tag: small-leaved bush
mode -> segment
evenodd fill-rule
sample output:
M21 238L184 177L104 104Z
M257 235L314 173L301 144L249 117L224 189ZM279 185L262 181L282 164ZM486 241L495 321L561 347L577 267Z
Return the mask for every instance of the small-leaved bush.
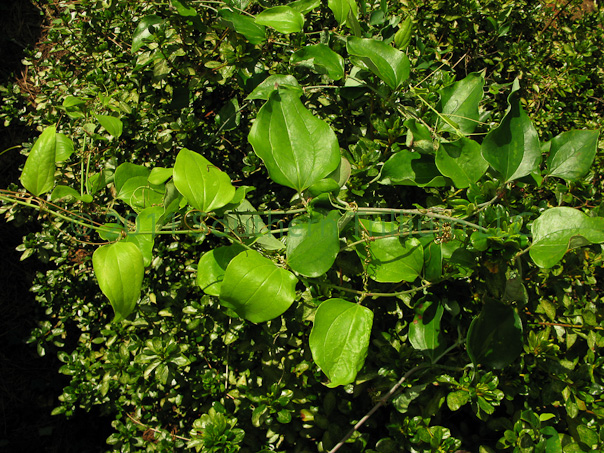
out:
M38 89L29 93L30 119L41 131L27 153L19 184L1 191L7 219L41 222L42 230L24 237L23 258L35 254L53 268L37 278L33 291L48 315L31 336L41 354L52 349L64 364L59 372L71 377L54 412L68 416L98 404L115 419L108 443L112 451L361 451L370 452L427 451L590 451L604 447L603 359L602 246L604 239L601 172L596 167L599 136L597 121L581 96L581 114L564 120L568 101L558 97L553 106L538 96L539 90L557 90L554 67L532 63L563 58L542 43L559 42L545 6L515 0L498 9L499 2L402 2L345 0L277 2L172 0L167 2L88 1L48 3L54 21L46 39L56 47L42 47L29 60ZM600 49L589 46L567 50L564 63L588 70ZM577 85L587 83L578 70L568 69ZM540 19L542 34L526 21Z

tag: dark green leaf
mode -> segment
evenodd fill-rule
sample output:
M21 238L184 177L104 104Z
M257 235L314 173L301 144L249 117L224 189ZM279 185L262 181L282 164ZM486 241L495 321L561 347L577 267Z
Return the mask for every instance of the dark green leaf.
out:
M149 42L153 40L153 36L155 32L154 27L158 26L163 23L163 19L156 15L150 15L142 18L139 23L133 35L132 47L131 48L132 53L136 52L144 45Z
M388 44L373 39L349 37L346 44L348 53L361 59L368 69L385 82L390 88L396 89L409 77L410 67L409 61L406 55Z
M443 175L452 179L456 188L466 188L475 183L482 177L488 168L489 164L483 158L481 152L481 146L476 142L467 138L463 137L461 139L451 143L441 143L436 155L435 163L438 169Z
M438 127L442 131L457 132L456 129L465 134L471 134L475 129L479 121L479 104L483 97L483 89L485 81L482 73L471 73L465 78L448 87L441 89L441 98L437 108L442 115L452 121L457 127L453 127L441 118L439 118Z
M599 131L579 130L574 130L560 134L552 139L549 155L547 159L547 169L546 173L552 176L560 177L568 181L578 181L587 173L592 164L596 154L597 150Z
M408 337L410 342L415 349L425 352L432 361L437 356L439 348L443 345L444 339L441 330L440 324L444 311L443 304L431 302L422 302L416 310L415 316L412 322L409 326L409 332Z
M264 42L266 38L265 33L265 27L256 23L255 18L247 16L225 9L219 10L219 15L224 18L224 20L229 22L234 30L238 33L246 37L250 43L255 45Z
M323 44L315 44L317 45L306 46L294 53L290 59L290 63L294 65L298 65L311 68L316 72L320 74L327 74L332 80L338 80L344 77L344 59L338 54L332 50L327 46Z
M410 185L422 187L441 187L446 185L446 181L439 171L432 156L424 155L404 149L398 152L388 159L384 165L382 170L380 183L387 185Z

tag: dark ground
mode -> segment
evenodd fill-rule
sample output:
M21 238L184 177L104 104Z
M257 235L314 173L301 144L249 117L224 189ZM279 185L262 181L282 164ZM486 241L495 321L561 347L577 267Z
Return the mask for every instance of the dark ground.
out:
M20 262L20 253L14 249L22 242L23 236L34 229L34 225L18 225L6 222L0 218L0 351L0 452L21 453L37 452L62 453L75 452L80 453L105 451L110 421L92 413L81 412L69 420L62 416L51 416L51 411L58 403L57 399L68 380L57 372L61 364L52 354L39 358L34 345L25 344L31 331L44 314L35 301L29 289L36 272L43 271L43 266L32 257ZM16 82L21 85L26 79L21 61L28 49L33 49L43 36L45 24L45 18L33 0L0 0L0 85L7 86ZM0 188L7 188L10 183L18 183L19 169L25 159L16 148L0 155ZM0 123L0 153L31 139L35 133L34 129L24 125L5 127Z

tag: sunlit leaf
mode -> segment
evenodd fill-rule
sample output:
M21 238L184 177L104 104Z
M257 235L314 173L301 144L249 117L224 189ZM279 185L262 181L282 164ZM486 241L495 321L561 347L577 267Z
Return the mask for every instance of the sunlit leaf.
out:
M300 88L296 78L290 75L283 75L275 74L269 76L262 82L247 96L247 100L255 99L268 100L271 94L278 89L279 86L286 86L293 87L298 93L300 97L303 93L302 88Z
M434 160L433 156L422 154L403 149L392 156L387 160L382 169L380 183L388 185L410 185L422 187L441 187L447 184L446 180L440 172Z
M581 130L573 130L561 134L553 138L551 141L550 151L547 160L547 168L546 173L552 176L556 176L564 179L568 181L579 181L588 171L592 164L596 154L598 145L599 131Z
M56 133L56 137L55 162L61 162L66 161L71 155L74 151L74 144L72 140L68 137L61 133Z
M457 188L466 188L475 183L482 177L487 170L489 165L482 156L480 144L468 138L463 137L453 143L441 143L437 152L435 162L438 169L444 176L449 177Z
M143 210L137 215L135 223L136 227L135 231L128 232L126 240L127 242L131 242L138 246L143 256L145 268L150 265L153 257L152 251L157 230L156 228L158 223L164 212L164 208L161 206L152 206Z
M349 54L360 58L367 68L386 83L390 88L395 89L399 87L409 76L410 68L409 60L405 54L386 43L374 39L350 37L346 41L347 50Z
M97 120L101 125L104 128L110 133L113 137L118 138L122 135L123 127L123 123L119 118L107 115L94 115Z
M204 254L200 259L198 265L196 282L206 294L214 296L219 296L221 291L223 279L228 265L233 258L246 249L240 245L234 244L229 246L218 247Z
M51 190L54 185L55 162L56 156L56 130L54 125L46 128L36 141L31 149L20 178L24 187L35 196L39 196Z
M290 61L291 64L307 67L320 74L327 74L332 80L338 80L344 77L344 59L338 54L332 50L327 45L321 44L317 44L304 47L292 54Z
M464 79L453 84L452 86L446 87L441 90L441 98L437 108L441 114L452 121L462 133L470 134L474 131L478 123L479 117L479 104L483 97L483 89L485 81L482 73L471 73ZM443 131L456 132L451 125L439 118L438 124L438 128Z
M144 17L140 20L136 29L133 35L132 47L131 48L132 53L136 52L144 45L152 40L155 32L155 27L156 27L163 23L163 19L156 15L149 15Z
M256 23L255 18L247 16L226 9L222 9L218 13L225 21L229 22L234 30L241 35L245 36L251 44L260 44L266 40L265 31L265 27Z
M304 16L299 12L287 6L276 6L267 9L256 15L255 20L256 24L272 27L279 32L287 34L292 33L296 33L302 31L304 24Z
M358 8L355 0L328 0L328 7L331 9L338 24L342 25L346 23L350 13L351 14L356 17L358 14Z

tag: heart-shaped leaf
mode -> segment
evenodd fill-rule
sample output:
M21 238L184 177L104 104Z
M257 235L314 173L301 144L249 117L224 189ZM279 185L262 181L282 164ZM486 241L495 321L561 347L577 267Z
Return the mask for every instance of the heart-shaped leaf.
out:
M176 159L173 175L174 184L180 193L187 198L190 205L203 212L209 212L222 207L229 203L233 198L235 194L235 189L232 185L229 176L223 172L198 153L183 148L179 153Z
M101 290L109 300L115 312L114 321L119 321L127 317L134 309L140 295L144 271L143 256L140 250L135 244L128 242L118 242L113 244L101 246L93 253L93 269Z
M568 207L555 207L547 210L538 218L534 221L531 229L533 237L533 242L529 251L531 257L538 266L544 268L550 268L560 261L566 252L571 249L593 243L604 243L604 217L589 217L579 210Z
M455 83L451 86L441 89L441 98L437 108L442 115L451 121L457 126L457 130L466 134L471 134L475 129L479 121L479 104L483 97L483 89L485 81L482 73L471 73L464 79ZM439 117L438 128L443 131L456 132L456 129Z
M573 130L561 134L555 137L551 141L550 151L547 161L547 175L560 177L568 181L578 181L587 173L592 164L596 154L597 150L599 131L579 130Z
M240 316L254 323L264 322L276 318L285 312L295 299L295 287L298 280L292 273L275 265L272 261L264 257L257 252L252 250L242 252L232 259L227 268L224 277L220 293L220 301L222 305L233 310Z
M489 165L482 156L481 151L481 146L476 142L463 136L461 139L451 143L441 143L436 155L435 163L438 169L443 175L452 179L457 188L466 188L475 183L482 177L487 170Z
M410 70L410 65L407 57L404 53L385 43L374 39L350 37L347 41L347 50L350 55L360 58L367 68L386 83L390 88L395 89L399 87L409 76Z
M199 260L197 274L196 282L206 294L214 296L219 296L221 291L222 283L226 270L231 260L240 253L246 250L244 247L238 244L234 244L229 246L218 247L204 254Z
M353 383L364 363L367 353L373 321L373 312L366 307L337 298L323 301L317 310L309 340L309 344L313 358L316 363L330 380L328 386L333 387Z
M54 126L50 126L45 129L41 135L36 141L31 149L20 178L22 185L35 196L39 196L49 191L53 188L54 182L56 151L56 130Z
M312 115L301 103L298 92L287 87L279 87L260 110L248 137L256 154L262 159L268 170L271 178L276 182L301 192L336 169L340 161L339 145L335 134L328 124Z
M482 143L482 155L490 165L501 174L506 182L521 178L530 174L539 168L541 157L540 143L537 132L530 119L521 106L518 79L516 79L508 99L509 107L505 116L498 127L489 132Z

